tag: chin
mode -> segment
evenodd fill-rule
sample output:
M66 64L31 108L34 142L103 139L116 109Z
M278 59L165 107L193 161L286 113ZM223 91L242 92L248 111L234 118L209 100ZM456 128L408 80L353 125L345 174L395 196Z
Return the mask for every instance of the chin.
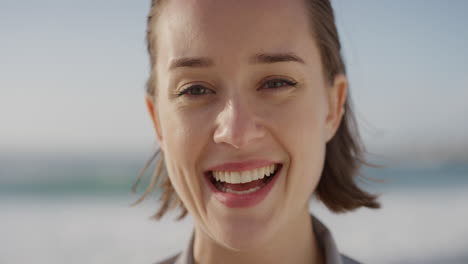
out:
M260 247L264 247L271 239L277 228L278 221L275 221L275 218L268 216L240 216L234 216L226 217L225 221L219 222L217 230L213 230L214 239L227 248L234 251L244 252L254 250Z

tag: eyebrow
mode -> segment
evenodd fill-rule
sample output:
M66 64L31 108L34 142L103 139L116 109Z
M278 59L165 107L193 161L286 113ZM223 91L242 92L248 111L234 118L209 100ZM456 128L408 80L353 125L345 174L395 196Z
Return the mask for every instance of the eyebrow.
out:
M305 64L304 60L293 52L288 52L286 53L261 53L253 55L249 60L249 64L269 64L281 62L295 62ZM170 70L177 68L187 67L190 68L205 68L210 67L214 65L214 61L212 59L204 57L183 57L181 58L173 59L170 64L169 69Z
M293 52L290 52L286 53L263 53L257 54L253 56L248 61L252 64L268 64L282 62L297 62L303 64L305 63L304 60L294 53Z
M170 63L169 70L172 70L176 68L185 67L193 67L191 68L200 67L204 67L202 68L210 67L214 64L213 60L209 59L210 58L200 57L194 58L182 57L184 58L179 58L175 59Z

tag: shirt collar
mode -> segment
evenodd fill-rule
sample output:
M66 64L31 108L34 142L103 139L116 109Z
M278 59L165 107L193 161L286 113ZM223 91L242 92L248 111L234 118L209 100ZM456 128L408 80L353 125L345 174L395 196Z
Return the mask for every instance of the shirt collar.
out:
M320 246L325 260L325 264L342 264L342 259L334 240L331 233L325 225L318 219L311 214L312 223L314 232Z

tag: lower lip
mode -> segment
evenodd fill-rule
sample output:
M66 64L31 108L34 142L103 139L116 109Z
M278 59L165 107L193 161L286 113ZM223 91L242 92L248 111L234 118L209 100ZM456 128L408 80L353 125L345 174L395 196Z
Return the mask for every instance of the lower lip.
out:
M220 202L226 206L230 208L236 208L251 207L256 205L262 201L269 193L273 187L279 177L282 170L282 166L276 173L273 179L260 189L254 192L246 194L242 194L230 193L220 191L213 185L209 176L204 177L206 182L210 188L213 193L214 197Z

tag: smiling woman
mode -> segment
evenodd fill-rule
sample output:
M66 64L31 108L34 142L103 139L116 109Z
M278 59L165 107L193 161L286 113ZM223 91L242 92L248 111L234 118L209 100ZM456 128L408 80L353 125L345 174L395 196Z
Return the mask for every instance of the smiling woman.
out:
M155 218L161 218L169 208L178 207L182 209L181 219L188 213L193 217L195 226L193 236L185 251L160 263L356 263L351 259L339 254L330 233L320 221L309 213L309 200L314 194L333 212L346 212L360 207L379 208L376 197L360 189L354 181L360 165L364 163L363 152L351 108L345 69L340 53L340 44L329 0L271 0L211 1L153 0L148 22L147 38L151 64L151 72L147 87L147 105L153 121L160 148L160 154L152 182L141 199L158 183L162 185L161 206Z

